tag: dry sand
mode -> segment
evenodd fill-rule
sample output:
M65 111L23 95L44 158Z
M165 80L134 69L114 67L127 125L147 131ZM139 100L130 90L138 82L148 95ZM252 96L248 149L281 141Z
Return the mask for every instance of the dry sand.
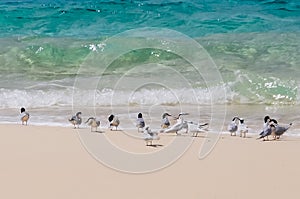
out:
M97 144L97 139L106 136L111 142L128 151L139 153L157 152L173 142L175 136L169 135L163 135L159 141L155 142L164 146L152 147L146 147L142 140L134 139L119 132L112 132L105 129L106 133L91 133L89 129L82 129L78 131L71 128L38 126L0 125L0 159L0 198L22 198L35 199L56 198L61 199L74 198L128 198L132 199L163 198L181 198L196 199L203 198L207 199L214 198L228 199L241 198L280 198L299 199L300 161L299 150L300 142L299 138L285 136L279 141L264 142L256 140L254 136L243 139L239 137L231 137L227 135L222 135L212 152L206 158L199 160L198 155L200 147L205 138L203 134L195 138L190 148L178 160L168 167L157 171L145 174L132 174L116 171L100 163L88 153L79 138L80 133L91 137ZM185 135L178 139L188 139Z

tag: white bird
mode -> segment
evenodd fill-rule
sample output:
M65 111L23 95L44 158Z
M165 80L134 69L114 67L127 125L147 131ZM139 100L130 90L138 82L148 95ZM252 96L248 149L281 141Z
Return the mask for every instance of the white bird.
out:
M20 118L22 122L22 125L24 125L24 122L26 126L29 119L30 116L28 112L26 112L25 108L22 107L21 110Z
M186 133L188 133L188 123L186 120L185 122L182 116L184 115L188 115L188 113L180 113L177 118L177 123L173 125L173 126L168 129L162 131L162 132L167 133L173 133L175 132L177 135L179 130L180 132L182 129L186 129Z
M70 121L74 126L74 128L76 128L76 124L78 129L79 127L79 126L82 122L81 114L83 114L81 112L77 112L75 116L73 116L69 119L69 123Z
M110 122L110 127L112 131L112 127L115 126L116 130L117 130L118 125L119 127L120 121L117 116L116 116L112 114L108 117L108 121Z
M160 138L158 134L158 132L151 131L151 129L147 126L144 131L144 139L146 143L146 146L152 146L152 141L155 140L159 140Z
M92 133L94 128L96 130L93 132L97 132L97 129L100 125L100 121L97 121L95 117L92 117L88 118L88 119L85 123L91 127L91 131Z
M246 133L248 133L248 128L245 123L243 118L240 118L239 121L240 121L238 127L238 132L240 133L240 137L246 138Z
M238 129L239 118L238 117L234 117L231 122L228 126L228 131L230 132L231 136L236 136L236 132Z
M141 128L143 132L143 128L145 127L145 122L143 118L142 113L139 113L137 119L136 123L137 121L136 127L138 128L138 132L140 132L140 128Z
M199 132L200 133L206 132L208 131L209 123L199 124L192 122L188 122L195 125L197 125L197 129L191 132L193 132L192 138L193 137L197 137Z

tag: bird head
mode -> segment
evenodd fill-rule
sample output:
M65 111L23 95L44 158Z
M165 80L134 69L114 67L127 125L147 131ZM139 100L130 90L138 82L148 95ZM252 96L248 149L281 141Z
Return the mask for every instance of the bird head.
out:
M164 113L162 116L163 119L168 116L172 116L168 113Z
M25 108L23 106L21 109L21 113L25 112Z
M180 115L178 116L185 115L189 115L189 113L186 113L182 112L178 114Z
M269 121L270 119L270 115L269 117L268 115L264 117L264 121L265 123Z
M241 124L245 123L244 122L244 120L245 119L241 118L239 119Z
M112 114L108 117L108 121L110 122L113 121L113 120L115 116Z
M275 124L278 124L277 120L273 119L269 119L269 122L271 122Z
M241 119L236 116L234 118L233 116L232 122L237 121L239 121Z

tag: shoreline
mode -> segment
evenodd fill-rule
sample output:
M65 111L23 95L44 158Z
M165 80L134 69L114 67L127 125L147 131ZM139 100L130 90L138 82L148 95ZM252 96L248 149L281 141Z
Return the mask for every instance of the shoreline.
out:
M75 130L90 130L90 127L84 124L83 123L84 126L81 125L79 129L72 126L72 124L68 124L67 121L65 125L61 125L37 124L28 124L27 126L39 127L50 128L59 128ZM285 133L284 133L283 137L291 137L300 138L300 129L296 128L292 128L296 125L292 124L294 125ZM249 128L249 132L247 133L248 137L246 138L251 138L254 136L259 136L259 132L263 129L259 129L259 127L258 127L254 129L253 128ZM230 132L226 131L227 125L225 124L222 131L216 131L211 129L205 133L210 133L222 135L230 135ZM0 129L2 125L3 126L20 126L20 129L22 126L26 127L26 125L23 125L16 122L4 122L0 123ZM133 131L134 132L136 131L136 127L132 126L133 127L121 128L117 130L123 132L129 131ZM111 131L108 125L106 126L102 126L98 127L98 131L102 131L106 132L106 131L110 132ZM194 132L195 126L193 126L188 133L189 136L192 136L193 132ZM157 131L161 128L153 128L155 129L150 128L153 130ZM239 137L238 133L236 136L230 136L233 137ZM201 134L206 134L204 133L198 133ZM186 133L182 133L183 135ZM248 136L251 135L251 137Z
M292 122L294 126L288 131L300 136L300 122L300 116L297 111L300 107L299 105L289 106L277 106L255 105L214 105L210 106L204 105L191 105L169 106L157 105L159 106L144 106L129 106L107 107L62 107L36 108L29 108L27 109L30 114L29 125L44 126L54 126L67 127L71 126L68 119L78 111L82 111L83 123L84 123L88 117L93 116L101 121L101 127L104 128L108 127L107 117L112 113L118 116L121 122L120 127L124 129L131 129L135 128L136 117L138 112L142 112L147 126L149 126L153 129L160 129L161 116L163 112L167 112L173 115L175 115L181 112L186 112L190 114L184 119L196 123L209 123L212 127L216 126L212 130L220 131L222 127L222 131L226 131L228 125L234 116L238 116L244 118L247 126L251 129L250 133L255 133L262 129L264 115L269 115L277 120L281 126L287 125ZM0 124L19 124L19 109L1 109L0 117L0 121L7 121L5 122L0 122Z

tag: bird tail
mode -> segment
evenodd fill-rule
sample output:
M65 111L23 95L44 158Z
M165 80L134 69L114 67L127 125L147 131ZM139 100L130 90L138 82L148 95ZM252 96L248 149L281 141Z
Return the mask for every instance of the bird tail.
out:
M264 137L264 136L261 135L260 137L256 138L258 140Z
M263 130L259 135L261 135L265 132Z
M287 128L288 129L292 126L293 122L292 124L291 122Z
M161 129L160 128L159 133L165 133L165 129Z

